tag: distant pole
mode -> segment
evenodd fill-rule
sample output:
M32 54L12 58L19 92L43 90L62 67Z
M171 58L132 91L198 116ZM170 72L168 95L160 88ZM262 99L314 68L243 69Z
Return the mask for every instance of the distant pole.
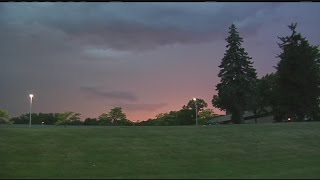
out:
M29 94L30 100L30 108L29 121L29 127L31 127L31 122L32 118L31 120L32 106L32 102L33 94Z
M193 98L193 99L195 103L195 107L196 119L196 126L198 126L198 122L197 113L197 105L196 98Z

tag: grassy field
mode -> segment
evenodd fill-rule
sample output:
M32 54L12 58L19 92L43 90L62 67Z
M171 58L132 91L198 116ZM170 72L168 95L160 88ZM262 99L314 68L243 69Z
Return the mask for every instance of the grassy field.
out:
M259 124L188 127L133 127L67 128L59 127L43 128L39 127L29 128L0 128L0 178L6 179L15 178L114 178L220 178L320 178L320 123L316 122L303 123Z

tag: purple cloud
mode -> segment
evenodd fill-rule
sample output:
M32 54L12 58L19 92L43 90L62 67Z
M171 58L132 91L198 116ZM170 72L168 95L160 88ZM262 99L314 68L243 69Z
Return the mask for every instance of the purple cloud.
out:
M111 99L121 100L136 101L138 99L135 94L129 92L121 91L104 91L100 89L102 88L96 87L80 87L81 90L89 93L96 96L102 98L100 97Z

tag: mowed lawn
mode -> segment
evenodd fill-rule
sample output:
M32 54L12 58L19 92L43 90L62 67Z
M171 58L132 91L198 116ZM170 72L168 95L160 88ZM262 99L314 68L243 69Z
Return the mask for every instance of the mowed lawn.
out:
M153 127L89 127L75 128L71 127L31 128L18 128L8 127L0 128L0 178L6 179L13 178L112 178L184 178L284 178L320 178L320 122L310 122L308 123L287 123L207 126Z

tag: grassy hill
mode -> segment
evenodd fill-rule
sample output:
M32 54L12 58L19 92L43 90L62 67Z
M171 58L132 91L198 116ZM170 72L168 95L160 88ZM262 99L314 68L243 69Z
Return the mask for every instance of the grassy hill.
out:
M259 124L209 126L193 127L189 126L183 127L132 127L69 128L58 127L44 128L0 128L0 178L6 179L11 178L117 178L257 178L320 178L320 123L316 122L303 123Z

